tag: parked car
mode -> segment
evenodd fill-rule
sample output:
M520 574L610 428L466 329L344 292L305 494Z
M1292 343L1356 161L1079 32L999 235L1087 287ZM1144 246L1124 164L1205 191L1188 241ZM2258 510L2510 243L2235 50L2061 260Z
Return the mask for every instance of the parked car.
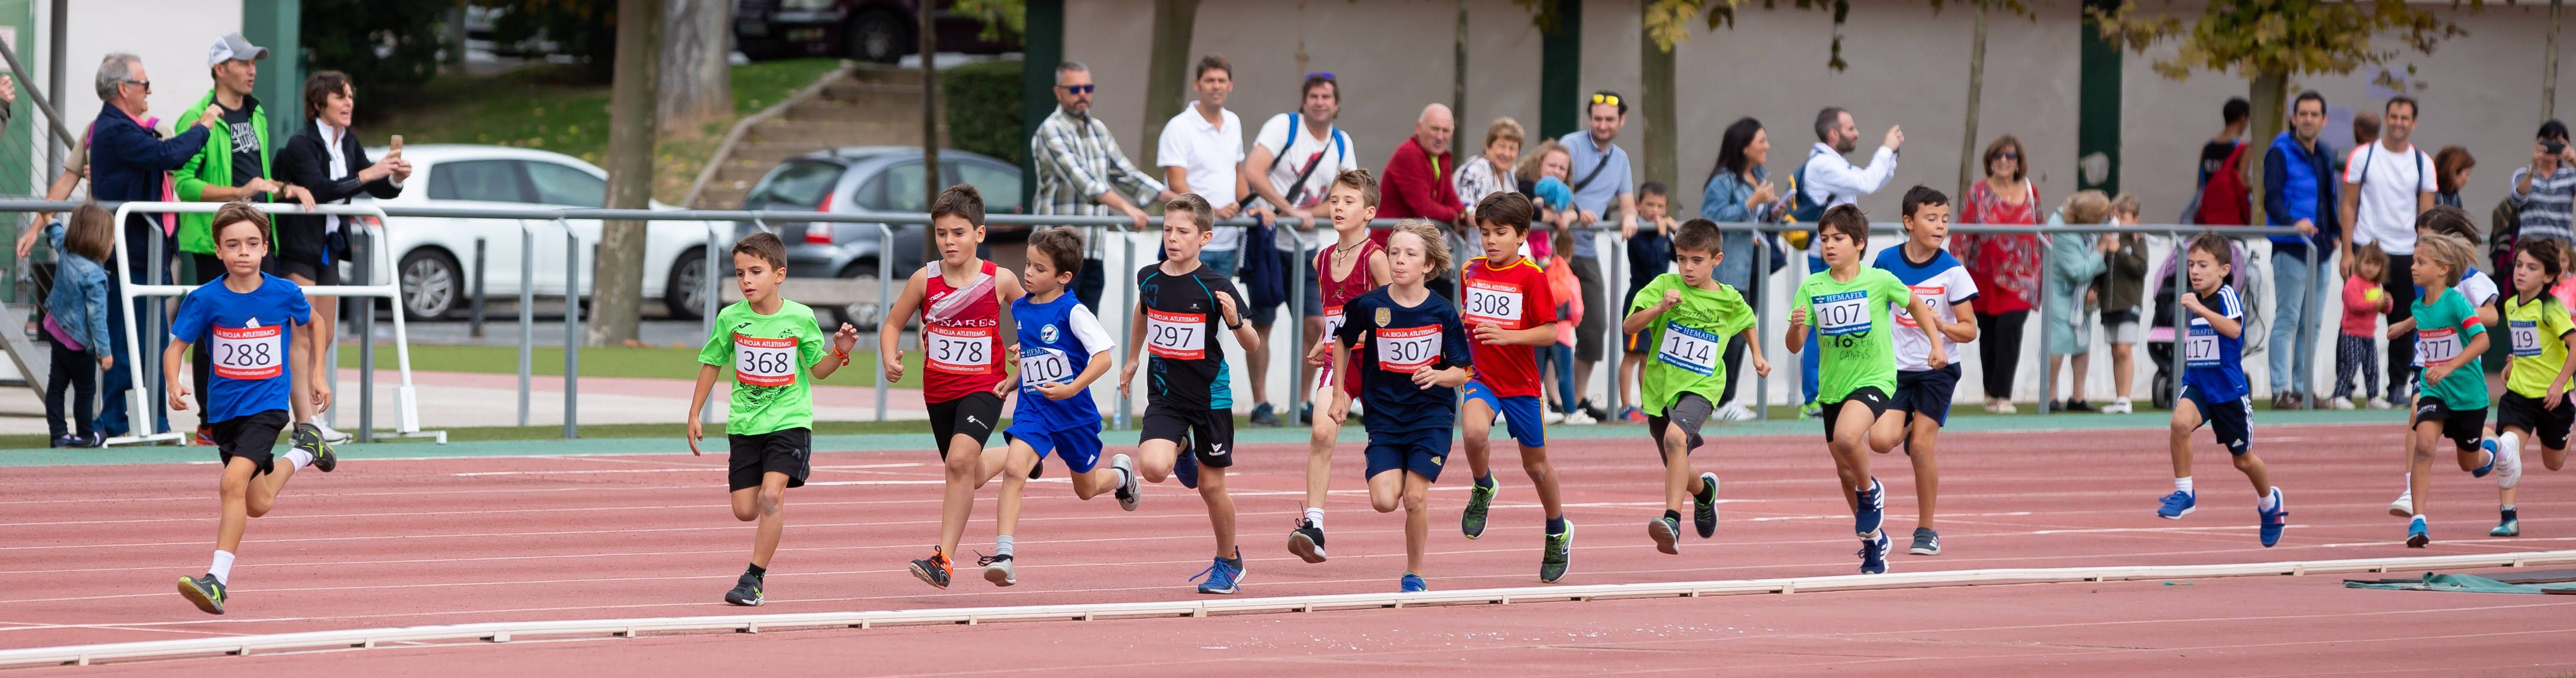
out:
M487 298L515 298L521 290L522 223L535 228L533 271L535 294L560 297L566 289L566 244L563 232L551 220L482 219L434 217L391 217L385 230L401 281L406 315L431 320L455 317L470 305L476 241L483 241ZM396 198L380 201L362 197L358 202L384 205L512 208L601 207L604 203L606 173L594 165L560 153L510 147L470 145L412 145L403 152L415 170ZM699 221L656 221L648 223L642 298L662 301L674 318L693 319L701 316L709 222ZM562 225L579 236L583 298L593 292L594 256L602 228L598 220L568 220ZM678 209L654 201L651 210ZM385 149L370 149L370 155L381 157Z
M734 17L737 48L752 60L804 56L835 56L889 64L918 51L916 0L737 0ZM1021 49L1016 34L995 42L982 39L985 22L979 17L953 12L954 0L940 0L936 24L939 51L992 55Z
M880 146L817 151L786 159L766 173L744 198L743 210L809 210L831 213L927 211L920 148ZM765 224L788 245L790 277L826 276L875 282L885 225L872 223L785 222ZM984 197L988 214L1025 213L1021 200L1022 178L1017 166L991 157L959 150L942 150L940 186L964 183L975 185ZM905 279L922 266L926 226L904 225L893 228L893 252L887 261L895 280ZM842 306L821 307L835 324L846 322L862 328L874 328L884 312L873 298ZM999 228L988 230L987 243L1024 237L1025 229ZM735 237L751 233L763 225L739 221Z

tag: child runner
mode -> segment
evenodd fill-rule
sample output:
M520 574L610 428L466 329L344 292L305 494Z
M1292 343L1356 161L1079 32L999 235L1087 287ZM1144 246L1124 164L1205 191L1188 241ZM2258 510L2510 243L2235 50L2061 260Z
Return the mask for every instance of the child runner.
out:
M1001 384L1007 375L999 354L1001 336L1014 335L1005 307L1025 294L1015 274L975 255L986 235L984 203L977 188L962 183L944 189L931 204L932 234L940 258L915 272L897 298L879 332L880 355L886 383L900 383L904 370L900 345L903 323L919 310L922 319L920 345L924 350L923 396L936 446L945 466L940 539L929 558L910 561L909 571L928 584L945 590L953 573L952 556L971 515L975 491L990 474L984 448L1000 416L1003 403Z
M1901 304L1927 334L1942 332L1940 319L1892 273L1862 266L1859 259L1866 250L1868 220L1856 204L1831 207L1819 218L1817 238L1827 269L1809 275L1795 292L1786 342L1792 353L1804 350L1811 319L1820 342L1818 402L1829 447L1848 502L1855 508L1855 533L1863 540L1861 574L1885 573L1890 542L1883 529L1884 488L1870 473L1867 451L1886 452L1902 441L1905 416L1887 412L1898 372L1892 342L1890 307ZM1939 370L1949 363L1944 345L1927 342L1926 367Z
M764 579L782 533L784 489L804 485L810 471L812 411L810 380L826 379L844 365L857 341L857 329L844 323L830 339L831 360L826 358L826 341L810 307L778 296L778 287L786 280L787 250L776 236L763 232L744 237L732 247L733 275L745 299L722 308L698 357L701 366L688 413L687 439L694 455L702 454L697 443L702 436L699 414L726 365L732 366L736 383L731 386L725 430L729 446L729 490L733 512L738 521L758 521L750 563L735 587L724 595L725 602L754 607L764 604Z
M1124 510L1134 511L1139 500L1133 463L1127 454L1118 454L1107 468L1099 467L1102 419L1088 387L1109 370L1114 341L1093 313L1066 290L1083 266L1084 244L1078 230L1059 228L1039 231L1030 236L1022 281L1029 294L1013 302L1011 310L1017 331L1015 350L1021 370L1001 387L1020 392L1010 427L1002 432L1007 444L1007 463L997 466L987 463L979 482L987 482L997 473L1007 474L998 502L995 555L978 559L986 579L998 586L1014 585L1013 540L1027 475L1050 453L1069 468L1075 497L1085 500L1113 491Z
M1202 594L1232 594L1238 591L1244 563L1235 541L1236 515L1233 501L1226 489L1226 469L1234 464L1232 401L1225 351L1215 335L1220 327L1233 331L1240 345L1255 345L1258 336L1242 321L1240 295L1229 280L1201 264L1197 253L1210 238L1212 207L1197 194L1184 194L1166 203L1162 233L1165 260L1136 272L1138 298L1130 339L1133 352L1120 377L1121 398L1127 397L1140 366L1150 352L1146 409L1142 416L1138 455L1144 481L1160 483L1169 475L1199 492L1207 508L1217 551L1213 564L1191 580L1206 579L1197 589Z
M2410 307L2414 317L2391 324L2387 334L2392 341L2412 334L2423 367L2411 425L2410 465L2408 498L2412 503L2406 538L2406 546L2420 548L2429 544L2429 521L2423 510L2429 492L2431 459L2441 437L2452 440L2461 469L2483 479L2504 457L2489 449L2481 431L2489 401L2482 373L2475 367L2490 341L2477 309L2456 290L2475 255L2469 243L2450 234L2435 233L2420 237L2411 270L2413 281L2426 290Z
M1398 586L1403 593L1428 590L1420 575L1428 534L1427 493L1443 467L1458 416L1456 388L1473 376L1469 344L1457 308L1425 287L1426 279L1452 263L1439 228L1427 220L1407 220L1399 224L1387 244L1391 269L1390 284L1354 298L1345 308L1356 321L1343 324L1331 338L1338 381L1360 383L1368 408L1365 476L1373 509L1382 513L1405 510L1406 564ZM1328 414L1337 421L1346 418L1352 396L1337 387ZM1354 365L1349 347L1365 342L1372 348Z
M2549 290L2564 271L2567 249L2560 240L2537 238L2519 244L2512 278L2515 292L2502 302L2502 312L2512 341L2506 389L2497 402L2495 427L2502 432L2489 442L2498 456L2497 470L2501 518L2489 536L2520 536L2515 494L2522 468L2519 458L2523 438L2536 434L2543 446L2544 466L2557 471L2565 461L2570 423L2576 423L2576 409L2565 399L2571 377L2576 377L2576 362L2567 359L2571 346L2576 346L2576 324L2571 324L2568 309Z
M2344 281L2341 318L2336 354L2337 367L2332 407L2339 410L2356 408L2350 397L2356 384L2367 398L2370 409L2388 409L2391 404L2374 394L2381 393L2377 346L2381 318L2393 309L2394 300L2381 289L2390 259L2375 242L2352 246L2352 274Z
M2476 268L2472 258L2451 289L2460 293L2483 326L2500 326L2501 316L2497 303L2502 288L2486 273ZM2434 234L2446 234L2460 238L2473 249L2482 242L2467 212L2454 207L2438 206L2419 215L2415 224L2418 237ZM2388 506L2391 515L2403 518L2415 516L2417 507L2412 497L2417 450L2412 447L2419 439L2411 435L2406 437L2407 452L2405 460L2409 472L2406 477L2406 490ZM2421 373L2427 365L2419 346L2411 365L2416 374L2408 375L2409 390L2421 392ZM2473 477L2484 478L2493 468L2482 465L2471 470ZM2481 422L2480 438L2492 439L2495 433ZM2392 324L2389 334L2392 338L2404 336ZM2416 300L2429 299L2420 288ZM2398 379L2398 375L2391 375L2392 383ZM2430 451L2420 452L2429 459Z
M1668 271L1673 258L1671 236L1678 223L1668 212L1669 190L1662 182L1650 181L1637 186L1635 197L1640 222L1652 226L1652 232L1641 230L1626 243L1629 266L1629 284L1625 298L1632 298L1655 278ZM1644 422L1644 416L1638 404L1638 372L1649 359L1641 334L1629 333L1623 336L1619 396L1626 405L1614 419L1625 422Z
M1691 219L1674 230L1674 259L1680 272L1659 275L1630 299L1621 331L1639 335L1655 359L1640 369L1641 411L1646 414L1649 436L1656 441L1664 465L1664 514L1648 523L1649 535L1663 554L1678 554L1680 512L1686 495L1693 499L1695 532L1703 539L1714 536L1718 515L1714 505L1719 482L1715 473L1697 472L1687 456L1704 442L1700 431L1729 380L1722 354L1731 337L1744 336L1757 375L1767 378L1771 368L1760 351L1754 311L1736 290L1713 279L1714 272L1723 257L1721 233L1710 219Z
M1901 246L1880 251L1872 266L1893 274L1938 318L1944 355L1957 355L1960 343L1976 341L1979 330L1971 303L1980 291L1961 263L1943 248L1950 221L1949 198L1935 189L1917 185L1903 195L1901 220L1908 237ZM1919 518L1909 548L1910 555L1935 556L1943 550L1934 523L1938 483L1934 449L1936 435L1945 422L1962 369L1956 363L1934 369L1928 364L1930 338L1905 308L1890 308L1894 327L1893 343L1897 365L1897 390L1888 409L1905 414L1905 448L1912 466Z
M2191 314L2183 346L2186 367L2168 431L2176 491L2163 498L2157 515L2176 520L2196 510L2196 490L2191 475L2191 433L2206 422L2232 455L2235 467L2246 474L2257 494L2259 539L2266 548L2276 544L2286 523L2287 510L2280 489L2270 484L2266 464L2250 450L2250 388L2241 366L2243 308L2234 287L2224 284L2232 273L2230 242L2221 236L2203 234L2188 242L2187 279L2193 294L2181 295L2179 303Z
M212 238L226 274L195 289L183 300L171 324L171 340L162 364L170 410L188 410L193 400L183 374L190 369L190 348L206 343L212 362L204 420L209 422L222 466L219 484L220 509L215 550L206 575L178 580L177 591L205 613L225 613L230 573L248 519L266 515L293 474L308 465L328 474L336 467L336 456L328 447L294 446L278 464L271 454L280 433L290 425L288 412L293 371L322 369L319 358L326 354L314 333L293 331L311 321L311 310L300 288L290 281L263 273L259 265L269 251L270 219L244 201L225 204L213 218ZM290 342L304 342L314 364L290 365ZM331 386L316 379L311 390L313 405L328 406Z
M1497 487L1490 470L1490 432L1498 414L1519 446L1521 463L1532 482L1545 514L1540 581L1553 584L1567 571L1572 529L1562 513L1558 483L1546 453L1534 347L1556 344L1555 301L1544 272L1519 252L1535 210L1528 199L1516 193L1496 192L1479 203L1475 215L1484 255L1465 264L1462 275L1465 305L1461 320L1469 329L1477 373L1464 387L1463 443L1474 479L1461 521L1462 533L1471 540L1481 537Z
M1320 285L1325 330L1306 358L1307 365L1319 368L1310 399L1332 403L1331 388L1340 388L1345 396L1358 396L1360 382L1335 379L1328 341L1346 322L1345 304L1391 279L1389 259L1382 246L1370 237L1368 224L1374 217L1380 195L1376 180L1365 170L1348 170L1336 174L1323 202L1339 240L1335 246L1317 254L1313 263L1315 279ZM1331 461L1342 421L1327 417L1312 417L1304 512L1289 537L1288 550L1310 564L1327 560L1323 527Z

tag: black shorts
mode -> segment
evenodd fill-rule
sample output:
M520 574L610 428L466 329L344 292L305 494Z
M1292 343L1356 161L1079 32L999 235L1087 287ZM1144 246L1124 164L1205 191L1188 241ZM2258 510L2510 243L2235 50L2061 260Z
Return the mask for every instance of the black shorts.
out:
M273 450L281 433L291 425L290 415L284 410L269 410L213 423L212 438L218 447L219 461L227 466L233 458L249 459L257 465L254 476L273 472L274 456Z
M1643 332L1623 334L1622 342L1623 346L1622 350L1625 355L1640 356L1646 356L1645 337Z
M2244 397L2223 401L2216 401L2185 385L2183 396L2194 403L2204 423L2212 429L2217 441L2233 455L2244 455L2250 448L2250 402Z
M2461 452L2474 451L2482 447L2486 408L2464 409L2453 409L2436 396L2418 396L2412 424L2417 425L2427 422L2438 421L2442 423L2442 435L2451 440Z
M970 436L980 445L987 444L990 436L995 430L1004 404L1002 397L989 391L979 391L953 400L926 404L937 449L942 459L946 458L954 437L961 434Z
M2544 407L2540 399L2525 397L2508 390L2497 400L2495 423L2499 430L2509 426L2518 427L2537 436L2546 449L2565 449L2571 425L2576 423L2576 407L2563 404L2555 409Z
M1867 407L1870 411L1873 423L1891 407L1890 397L1875 386L1870 386L1857 389L1849 393L1842 401L1821 404L1821 418L1827 442L1834 442L1835 426L1839 419L1839 414L1844 405L1855 404Z
M730 449L729 468L729 490L736 491L762 486L767 472L778 472L788 475L787 488L804 486L810 472L811 432L809 428L798 427L759 434L727 435Z
M1161 403L1149 403L1140 420L1140 442L1156 440L1174 441L1185 450L1193 451L1202 467L1225 468L1233 465L1232 454L1234 446L1232 413L1228 411L1175 408Z
M278 277L300 276L318 285L342 285L337 266L321 259L317 252L307 256L281 252L262 260L262 270Z
M1918 415L1932 420L1937 426L1946 425L1946 420L1961 373L1960 368L1955 362L1940 369L1919 371L1898 371L1898 389L1888 409L1909 414L1909 426L1912 416Z
M1649 435L1657 442L1653 448L1657 453L1659 461L1670 461L1662 457L1661 444L1668 427L1677 426L1684 432L1686 439L1684 453L1692 452L1705 443L1701 430L1714 409L1713 405L1702 395L1695 393L1683 393L1677 397L1676 402L1665 407L1662 415L1649 415L1647 419Z

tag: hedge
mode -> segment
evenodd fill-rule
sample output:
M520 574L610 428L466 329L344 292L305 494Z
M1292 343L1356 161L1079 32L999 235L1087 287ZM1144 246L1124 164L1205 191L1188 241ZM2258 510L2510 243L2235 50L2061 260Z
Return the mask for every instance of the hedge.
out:
M991 156L1016 165L1026 156L1027 142L1022 136L1022 108L1023 62L1016 60L997 60L966 64L943 70L940 76L950 147Z

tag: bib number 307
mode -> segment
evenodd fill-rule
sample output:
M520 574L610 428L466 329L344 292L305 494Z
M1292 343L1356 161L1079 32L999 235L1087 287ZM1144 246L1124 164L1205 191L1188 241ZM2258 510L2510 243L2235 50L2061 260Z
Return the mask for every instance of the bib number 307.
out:
M1388 328L1375 331L1374 351L1381 368L1389 372L1410 373L1429 367L1441 357L1442 331L1437 325L1409 328Z
M276 377L283 373L283 326L272 325L264 327L234 328L212 327L212 369L216 376L227 379L246 380L262 380Z

